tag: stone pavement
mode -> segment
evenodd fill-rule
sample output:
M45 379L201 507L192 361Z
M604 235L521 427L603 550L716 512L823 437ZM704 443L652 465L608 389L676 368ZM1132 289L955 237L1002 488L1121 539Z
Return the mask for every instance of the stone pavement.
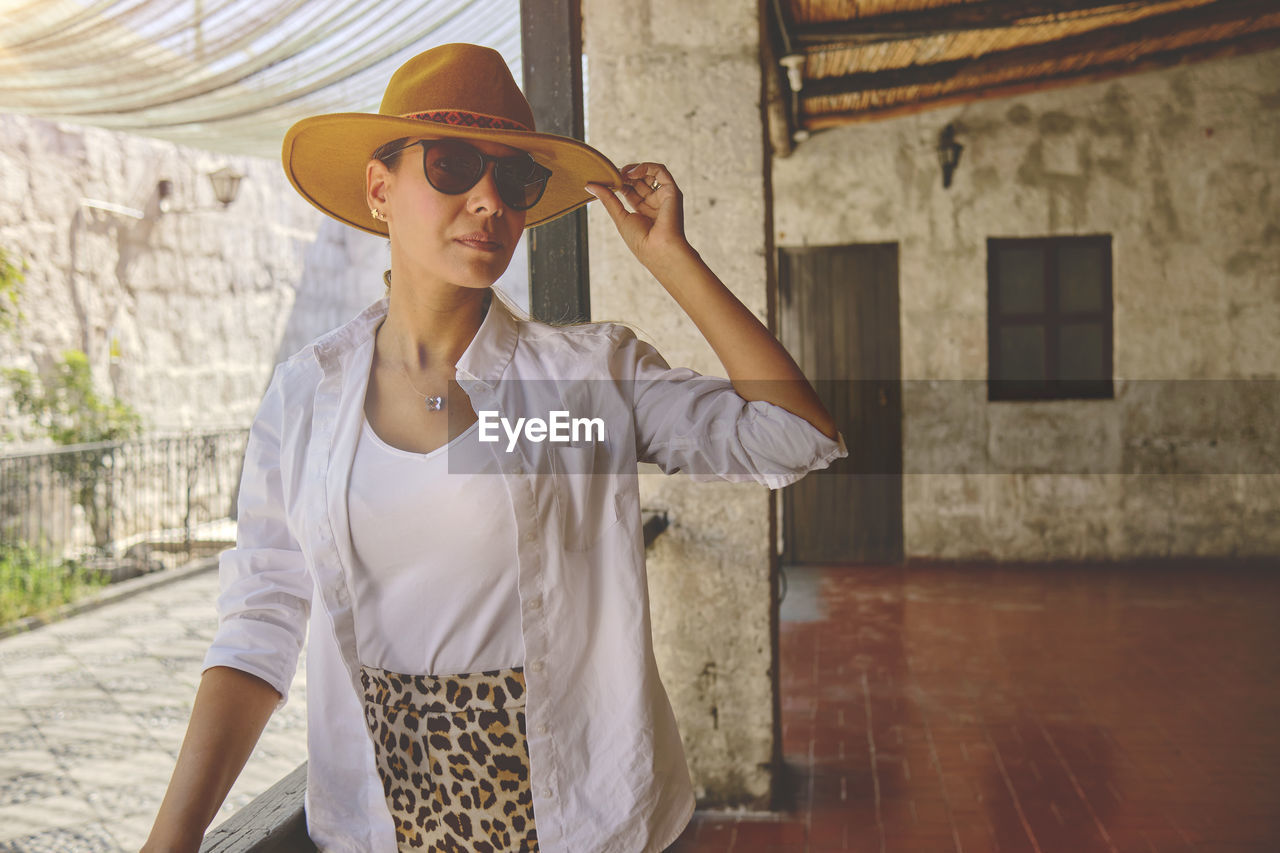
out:
M181 579L21 635L0 639L0 853L136 851L145 840L168 783L187 724L204 654L216 628L217 571L193 568ZM301 662L288 704L273 716L256 750L212 825L218 824L305 760L305 673Z

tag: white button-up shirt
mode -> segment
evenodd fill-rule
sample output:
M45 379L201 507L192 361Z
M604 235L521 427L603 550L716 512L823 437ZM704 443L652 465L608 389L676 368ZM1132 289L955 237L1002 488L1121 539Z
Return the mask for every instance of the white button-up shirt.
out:
M833 442L803 419L767 402L745 402L727 381L668 366L656 350L616 323L557 327L517 320L496 299L457 365L456 378L476 411L496 411L511 421L556 410L603 419L606 440L556 444L520 439L509 452L507 437L488 446L497 457L517 523L517 579L525 657L527 740L534 811L540 849L547 853L634 853L662 850L675 841L693 814L694 796L681 739L653 654L636 465L642 460L701 479L752 480L777 489L847 453L842 436ZM309 766L306 811L309 835L321 851L395 853L395 833L363 718L351 591L353 557L347 507L347 486L361 425L376 328L389 308L386 296L277 366L249 434L239 496L237 545L220 556L219 629L204 666L228 666L259 676L286 698L305 636L310 633L307 664Z

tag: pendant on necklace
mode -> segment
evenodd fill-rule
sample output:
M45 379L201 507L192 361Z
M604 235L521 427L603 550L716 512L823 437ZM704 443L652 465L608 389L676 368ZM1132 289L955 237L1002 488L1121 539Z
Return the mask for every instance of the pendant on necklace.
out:
M434 395L430 395L425 398L425 404L428 411L439 411L443 409L445 405L445 400L443 396Z

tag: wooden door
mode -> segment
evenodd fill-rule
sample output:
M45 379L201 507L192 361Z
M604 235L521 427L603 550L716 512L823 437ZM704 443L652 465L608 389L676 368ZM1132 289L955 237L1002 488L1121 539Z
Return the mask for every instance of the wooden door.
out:
M784 248L779 251L779 337L814 385L845 437L849 455L825 470L814 472L783 491L783 561L790 563L901 562L903 555L902 510L902 425L897 244L864 244L828 247Z

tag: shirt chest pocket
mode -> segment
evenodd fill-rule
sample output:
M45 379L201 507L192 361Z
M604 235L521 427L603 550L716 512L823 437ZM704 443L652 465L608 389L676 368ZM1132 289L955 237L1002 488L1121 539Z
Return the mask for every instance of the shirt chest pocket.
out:
M602 444L559 446L552 454L555 477L555 492L560 518L562 541L566 550L573 552L589 551L611 536L624 534L629 524L623 529L614 529L634 519L638 522L638 494L635 482L630 482L607 464L607 451Z

